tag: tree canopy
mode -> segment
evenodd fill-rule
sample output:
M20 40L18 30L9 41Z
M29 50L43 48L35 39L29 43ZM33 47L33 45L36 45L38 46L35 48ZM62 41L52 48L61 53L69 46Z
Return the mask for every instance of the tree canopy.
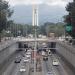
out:
M14 11L10 10L10 7L7 1L3 0L0 0L0 34L4 28L5 30L9 25L10 20L7 19L10 18L13 12Z
M71 25L72 27L72 31L68 32L68 34L72 36L74 39L75 37L75 0L72 1L74 2L71 2L67 5L66 10L68 13L69 14L65 16L65 19L66 25Z
M36 27L37 31L37 34L41 34L44 35L49 36L49 33L55 33L56 36L60 36L64 35L64 31L65 31L64 27L64 23L58 22L60 23L46 23L48 22L44 23L44 25L39 25L41 26ZM11 24L8 28L9 31L11 31L11 34L16 37L17 36L21 36L19 35L23 36L26 36L30 34L34 34L34 27L32 25L24 24L19 24L11 23Z

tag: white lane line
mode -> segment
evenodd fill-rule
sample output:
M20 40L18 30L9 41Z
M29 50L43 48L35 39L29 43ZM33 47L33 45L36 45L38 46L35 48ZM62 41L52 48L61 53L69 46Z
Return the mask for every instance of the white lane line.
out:
M46 69L45 71L45 65L43 59L41 60L42 70L42 75L46 75L46 71L45 73Z

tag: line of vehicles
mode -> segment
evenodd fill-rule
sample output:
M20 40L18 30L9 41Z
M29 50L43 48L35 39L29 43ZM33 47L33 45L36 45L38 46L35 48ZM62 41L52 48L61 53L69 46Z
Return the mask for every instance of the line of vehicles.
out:
M19 62L23 61L23 63L27 63L31 61L31 56L32 50L26 50L28 51L24 51L26 52L22 54L22 58L21 56L16 57L14 62L17 63L21 63ZM52 51L49 49L47 47L45 43L43 43L44 48L41 50L41 55L42 53L43 59L44 61L48 61L49 58L47 57L52 56ZM53 59L52 62L53 67L54 66L58 66L59 64L59 60L57 59ZM20 72L26 72L26 70L25 66L23 66L20 68ZM26 45L25 46L26 48Z
M21 72L26 72L26 66L29 66L25 64L27 64L31 62L31 50L27 50L27 52L22 51L21 55L18 55L15 59L14 63L19 64L20 62L21 66L19 70ZM22 64L21 65L21 63L22 63Z
M49 43L51 48L53 49L48 48L50 49L47 48L46 51L42 52L43 56L43 60L48 60L48 56L52 57L52 65L54 66L58 66L59 64L59 60L56 58L54 57L53 59L53 54L57 53L56 52L55 47L56 49L56 43L54 42L50 42L52 43ZM48 47L46 45L46 44L44 46Z
M46 61L48 61L48 56L52 56L52 53L49 49L48 51L44 52L46 51L42 51L43 60ZM53 66L58 66L59 64L59 60L57 58L53 58L52 61Z

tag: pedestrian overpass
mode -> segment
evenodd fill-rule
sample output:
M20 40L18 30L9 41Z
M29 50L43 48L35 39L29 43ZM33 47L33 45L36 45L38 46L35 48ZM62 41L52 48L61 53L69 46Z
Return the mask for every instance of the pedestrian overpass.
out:
M18 42L36 42L34 41L39 42L56 42L57 40L56 39L48 38L35 38L37 39L33 38L26 38L22 37L21 38L17 38L13 39L16 40Z

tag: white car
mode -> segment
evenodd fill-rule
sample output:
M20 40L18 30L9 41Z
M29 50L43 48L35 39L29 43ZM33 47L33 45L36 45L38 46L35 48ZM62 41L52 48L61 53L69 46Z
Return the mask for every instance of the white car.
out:
M26 72L25 66L22 66L20 70L20 72Z
M59 63L58 59L54 59L56 60L53 60L53 66L58 66L59 64Z
M32 56L30 55L26 55L26 58L30 58Z
M24 61L25 63L31 61L28 59L24 59Z
M31 52L27 52L26 55L31 55Z
M42 51L42 56L46 55L45 54L45 51Z
M33 50L30 49L26 52L31 52Z

